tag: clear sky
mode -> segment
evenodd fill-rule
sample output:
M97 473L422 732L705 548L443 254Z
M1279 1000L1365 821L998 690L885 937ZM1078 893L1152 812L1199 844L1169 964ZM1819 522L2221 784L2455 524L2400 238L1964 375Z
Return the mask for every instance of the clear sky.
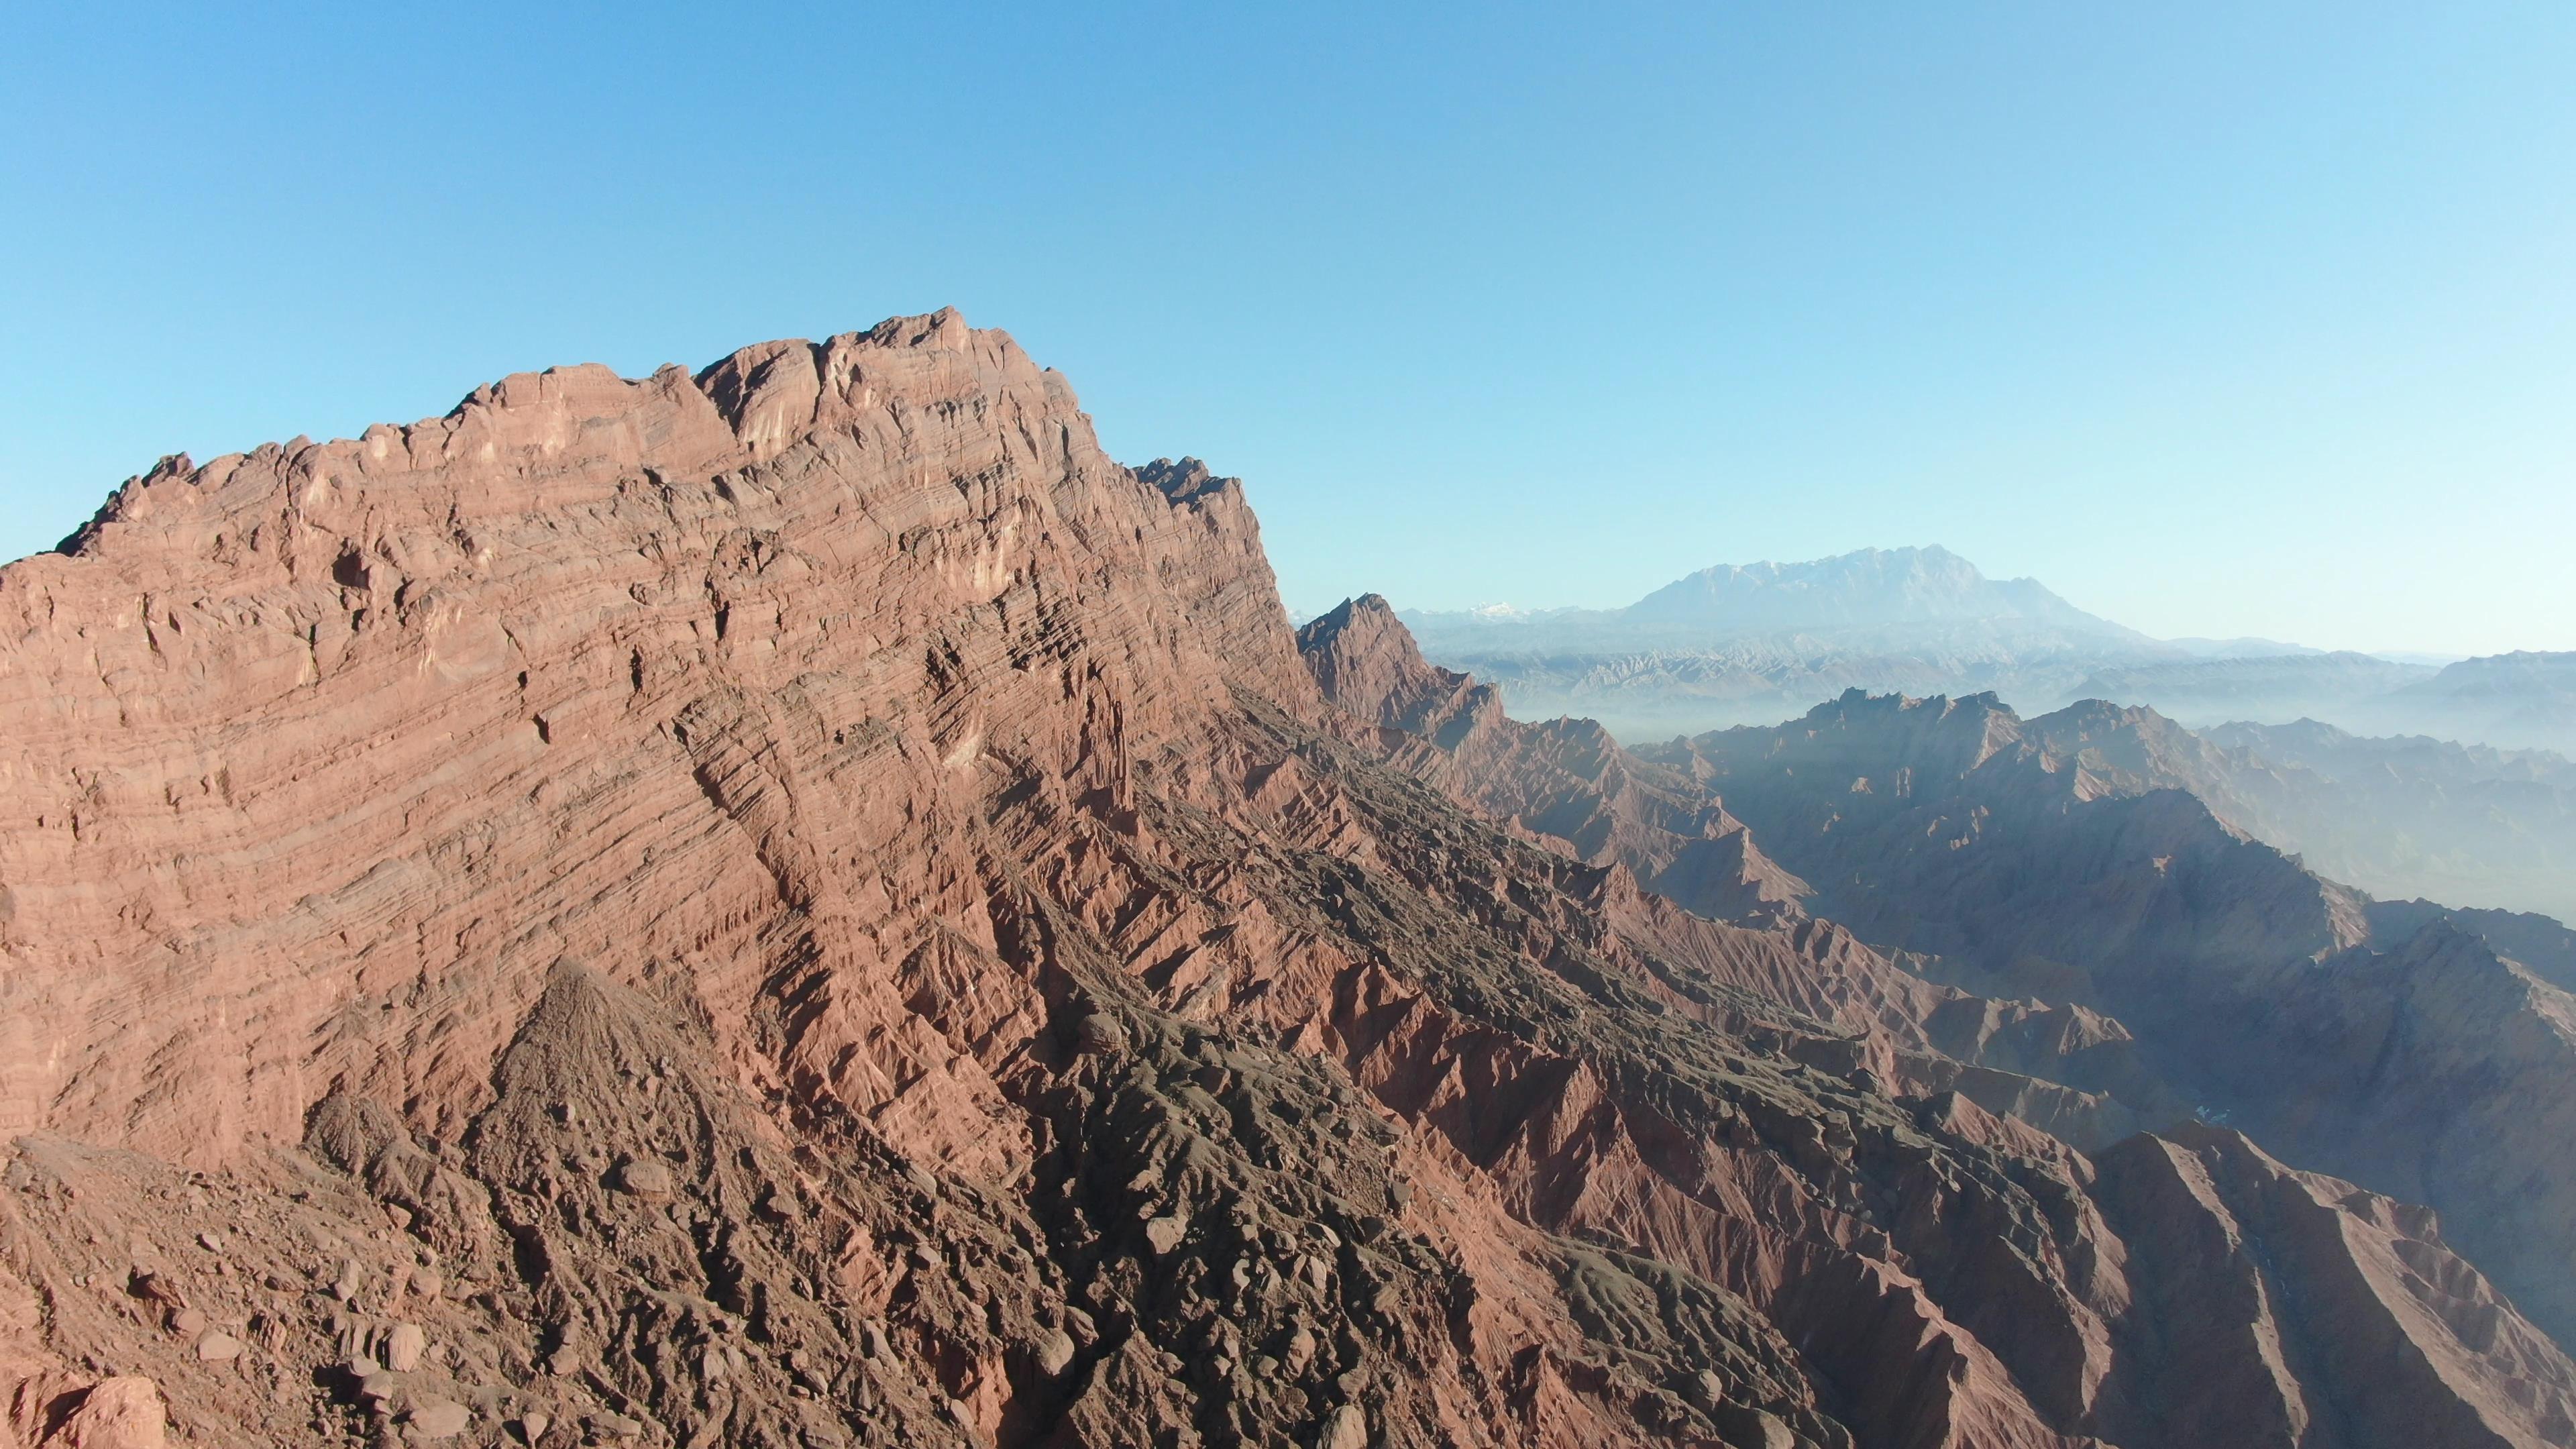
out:
M0 556L46 548L153 458L438 414L483 379L555 363L700 364L753 339L830 333L952 303L1068 373L1119 457L1193 453L1248 479L1288 598L1311 609L1371 588L1409 606L1616 604L1701 566L1933 541L2152 633L2266 635L2331 646L2463 652L2576 647L2576 4L1809 5L1780 4L1224 6L8 6L0 27Z

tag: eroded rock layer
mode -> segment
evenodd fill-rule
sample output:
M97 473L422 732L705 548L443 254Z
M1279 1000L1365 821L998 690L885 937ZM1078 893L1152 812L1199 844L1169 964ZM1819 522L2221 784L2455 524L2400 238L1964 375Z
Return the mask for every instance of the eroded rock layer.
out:
M2571 1444L2576 1368L2417 1209L2281 1163L2231 1132L2188 1125L2107 1015L1971 995L1809 913L1822 887L1778 867L1688 761L1649 765L1582 727L1519 727L1366 609L1300 641L1287 627L1239 486L1192 463L1113 464L1060 378L948 312L628 382L593 367L511 378L416 426L160 469L130 484L62 551L1 570L0 1121L16 1139L0 1193L0 1444L302 1443L1671 1445Z

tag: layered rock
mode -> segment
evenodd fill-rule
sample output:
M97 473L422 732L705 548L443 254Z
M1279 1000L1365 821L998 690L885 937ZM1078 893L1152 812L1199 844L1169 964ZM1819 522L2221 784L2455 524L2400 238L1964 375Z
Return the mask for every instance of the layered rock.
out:
M2366 1291L2266 1299L2283 1338L2369 1331L2436 1366L2395 1390L2435 1442L2565 1443L2571 1365L2407 1211L2310 1176L2272 1217L2245 1205L2283 1170L2227 1155L2227 1191L2173 1192L2155 1172L2106 1170L2033 1122L2100 1131L2112 1099L2038 1076L2119 1039L2099 1013L2024 1009L1935 984L1818 919L1687 765L1650 766L1574 726L1525 733L1383 632L1293 638L1237 485L1187 461L1129 471L1103 457L1068 388L999 335L941 314L628 382L593 367L509 379L414 427L155 469L56 554L0 570L5 1018L0 1113L16 1138L0 1200L0 1360L20 1441L80 1444L165 1429L204 1445L380 1437L498 1443L2047 1445L2181 1442L2165 1412L2205 1300L2151 1294L2132 1256L2210 1240L2303 1246L2300 1285L2366 1279ZM2245 1404L2300 1401L2317 1424L2381 1412L2341 1360L2259 1357Z

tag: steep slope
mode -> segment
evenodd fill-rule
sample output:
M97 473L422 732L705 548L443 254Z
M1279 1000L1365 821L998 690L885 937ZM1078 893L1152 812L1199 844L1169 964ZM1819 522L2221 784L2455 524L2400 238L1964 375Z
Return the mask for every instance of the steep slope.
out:
M413 428L155 469L56 554L0 569L5 1031L0 1110L15 1137L0 1198L0 1379L18 1445L425 1442L723 1444L2040 1446L2178 1442L2156 1417L2201 1304L2146 1292L2129 1240L2224 1241L2349 1293L2270 1298L2254 1338L2384 1346L2441 1365L2398 1389L2419 1443L2569 1444L2576 1371L2424 1223L2338 1184L2301 1177L2302 1215L2118 1181L2056 1139L1905 1074L1946 1069L1896 1005L1966 1002L1757 893L1742 925L1709 921L1641 889L1627 860L1742 833L1723 809L1579 732L1506 737L1463 683L1375 649L1297 649L1237 486L1186 460L1130 471L1104 457L1062 379L948 312L628 382L594 367L512 378ZM2363 1444L2391 1443L2366 1387L2323 1358L2264 1377ZM1504 820L1470 805L1468 762L1526 765ZM2439 1282L2446 1318L2385 1261Z
M1300 652L1328 700L1352 715L1400 735L1419 736L1432 747L1405 756L1424 777L1489 814L1512 819L1537 835L1565 841L1588 861L1622 863L1651 887L1712 918L1770 923L1797 919L1806 885L1765 859L1744 828L1688 778L1654 767L1619 748L1598 724L1580 719L1527 725L1507 718L1497 690L1426 662L1406 628L1381 597L1371 594L1346 602L1298 631Z
M1878 945L1931 954L1935 972L1978 991L2090 1006L2124 1022L2155 1071L2210 1112L2241 1125L2282 1156L2442 1210L2448 1233L2562 1339L2576 1331L2576 1166L2564 1145L2576 1105L2576 1001L2482 939L2442 921L2404 921L2226 825L2195 797L2158 783L2213 747L2146 713L2090 706L2025 723L1989 696L1917 701L1850 694L1777 731L1726 731L1648 753L1709 782L1775 855L1817 888L1808 904Z

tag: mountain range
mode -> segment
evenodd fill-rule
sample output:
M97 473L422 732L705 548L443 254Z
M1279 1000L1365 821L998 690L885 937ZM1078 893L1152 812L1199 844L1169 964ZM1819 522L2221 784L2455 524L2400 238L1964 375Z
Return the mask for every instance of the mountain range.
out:
M2362 734L2420 734L2502 746L2576 751L2576 653L2512 655L2435 664L2251 638L2158 640L2075 607L2033 579L1993 580L1946 548L1869 549L1805 563L1715 567L1665 585L1622 609L1407 611L1401 615L1430 658L1493 681L1524 717L1563 713L1599 718L1624 740L1652 740L1738 724L1775 724L1849 688L1923 696L1988 692L2045 711L2091 697L2147 706L2190 725L2318 719Z
M2576 1445L2576 965L2551 921L2370 897L2264 842L2177 781L2236 782L2248 802L2301 818L2152 717L2103 707L2025 720L1995 698L1839 694L1790 723L1628 748L1593 721L1514 719L1501 689L1431 662L1375 596L1291 628L1241 485L1192 460L1115 463L1062 375L948 311L628 379L595 365L509 376L435 419L152 468L59 550L0 568L0 1128L0 1443L15 1449L324 1444L1638 1446L1747 1449Z
M2294 851L2321 871L2379 893L2431 897L2460 906L2518 907L2576 920L2576 765L2549 751L2497 751L2423 737L2361 738L2312 720L2280 726L2234 723L2199 732L2214 749L2173 748L2159 753L2182 767L2149 772L2158 783L2189 790L2246 832Z

